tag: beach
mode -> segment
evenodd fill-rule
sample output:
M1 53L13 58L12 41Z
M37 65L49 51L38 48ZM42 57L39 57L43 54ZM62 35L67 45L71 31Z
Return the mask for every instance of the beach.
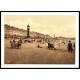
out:
M35 42L31 43L29 43L27 42L22 44L21 49L12 49L10 44L10 40L6 39L5 40L4 48L5 46L4 51L4 63L7 64L75 64L75 52L73 51L72 53L68 52L67 47L63 44L64 45L60 45L62 46L61 49L56 50L52 49L50 51L47 47L46 49L45 42L44 44ZM39 43L42 48L38 48L37 46Z

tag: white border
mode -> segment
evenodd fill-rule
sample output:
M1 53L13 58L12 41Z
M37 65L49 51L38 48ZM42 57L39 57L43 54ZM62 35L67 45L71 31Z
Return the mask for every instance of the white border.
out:
M3 15L77 15L78 12L2 12Z
M14 13L10 12L1 12L1 68L78 68L79 66L79 44L78 46L79 42L79 30L78 32L79 28L79 13L77 12L12 12ZM76 49L75 60L75 64L71 65L73 64L52 64L54 65L50 64L46 64L48 65L44 64L43 65L41 64L4 64L4 15L75 15L76 17Z

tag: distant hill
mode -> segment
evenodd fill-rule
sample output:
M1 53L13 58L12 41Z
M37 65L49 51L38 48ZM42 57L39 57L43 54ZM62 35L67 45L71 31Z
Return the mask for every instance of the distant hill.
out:
M27 35L27 31L22 29L17 28L13 26L6 24L4 25L5 33L5 37L10 37L14 36L19 37L26 37ZM51 36L42 34L37 32L32 31L31 33L30 31L30 37L33 38L53 38Z

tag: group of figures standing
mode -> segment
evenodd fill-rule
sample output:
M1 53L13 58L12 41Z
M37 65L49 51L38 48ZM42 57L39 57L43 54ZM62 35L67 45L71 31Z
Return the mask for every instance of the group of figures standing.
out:
M19 48L17 49L21 48L22 40L23 39L19 39L21 40L15 41L16 40L10 41L11 45L11 48ZM71 52L72 54L73 49L75 52L75 42L73 46L71 41L69 41L67 46L68 52ZM46 44L46 46L48 49L52 49L57 50L56 45L52 44L49 42ZM38 44L37 48L38 47L39 48L43 48ZM59 46L58 50L59 48L60 50L60 43L59 43L58 47Z
M72 53L74 49L75 52L75 42L73 46L71 41L69 41L67 46L68 52L71 52ZM54 48L52 49L57 50L56 45L52 44L51 44L49 41L47 47L50 49ZM60 43L58 44L59 48L57 49L60 49ZM65 43L64 42L64 44L65 44Z
M22 40L20 39L19 41L15 41L13 38L13 41L10 41L11 45L11 48L19 48L17 49L21 48Z

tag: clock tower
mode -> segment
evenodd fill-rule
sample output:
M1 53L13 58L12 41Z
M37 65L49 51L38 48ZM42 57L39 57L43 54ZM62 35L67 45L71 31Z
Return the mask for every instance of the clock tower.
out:
M28 23L27 28L27 38L30 38L30 27Z

